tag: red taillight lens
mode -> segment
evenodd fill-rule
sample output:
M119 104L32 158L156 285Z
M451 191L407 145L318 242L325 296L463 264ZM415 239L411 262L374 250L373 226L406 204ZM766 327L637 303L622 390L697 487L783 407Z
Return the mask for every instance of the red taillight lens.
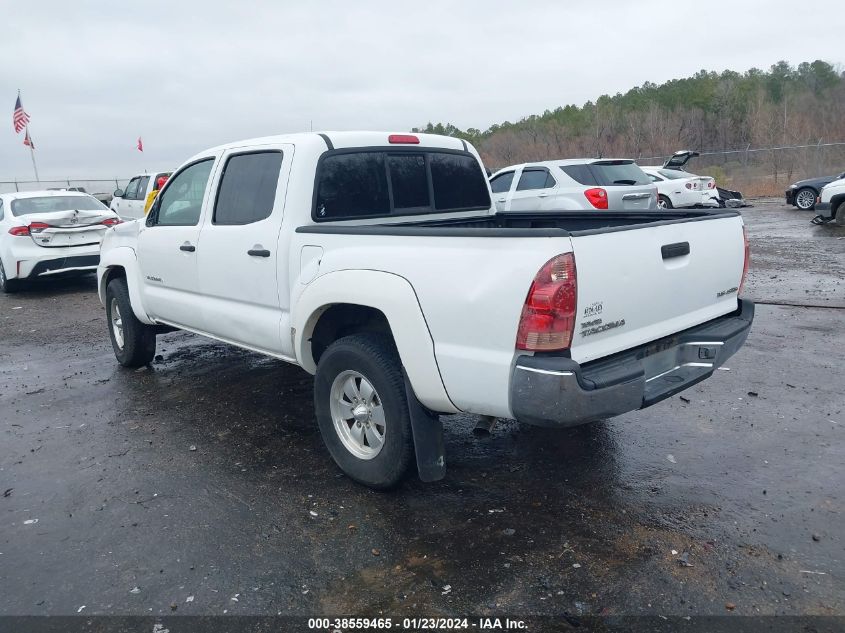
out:
M607 192L602 188L592 188L585 191L584 194L593 207L597 209L608 209L608 203Z
M750 263L750 250L749 241L747 235L747 230L745 226L743 226L744 254L744 262L741 280L739 286L738 293L737 291L738 297L742 292L747 276Z
M39 233L45 229L50 228L50 225L40 222L31 222L28 228L30 233Z
M388 142L392 144L419 144L420 142L419 138L413 135L393 134L394 135L389 135Z
M9 229L8 233L14 236L30 236L29 226L14 226Z
M577 278L574 254L569 253L555 256L543 266L534 278L523 307L517 333L516 348L529 351L548 351L568 348L571 344L574 330L577 304Z
M121 220L117 218L107 218L101 222L102 225L109 226L114 226L123 222Z

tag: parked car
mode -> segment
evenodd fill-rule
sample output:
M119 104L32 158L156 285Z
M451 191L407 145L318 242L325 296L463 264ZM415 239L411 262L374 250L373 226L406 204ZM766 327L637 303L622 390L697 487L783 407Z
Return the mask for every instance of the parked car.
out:
M727 210L609 211L495 211L479 154L463 140L438 135L340 132L268 137L224 145L198 153L175 172L156 199L147 217L109 229L103 241L98 287L115 356L122 366L139 367L153 360L159 328L184 329L301 366L313 375L316 419L329 453L348 476L375 489L396 485L415 462L422 480L442 478L445 466L440 415L466 412L558 427L582 424L652 405L707 378L743 344L753 319L754 304L739 298L748 268L748 247L740 214ZM634 178L628 162L622 174L611 169L613 180Z
M662 209L671 208L720 207L714 178L694 175L684 171L645 166L641 168L656 186L658 194L658 207Z
M716 191L718 198L719 207L741 208L739 207L751 206L744 199L741 192L720 187L716 184ZM686 173L686 166L691 159L701 156L699 152L687 150L676 151L662 166L661 169L680 171Z
M158 192L158 187L172 172L166 171L140 174L131 178L125 189L118 189L114 191L110 208L125 220L142 218L147 212L155 196Z
M815 208L816 201L820 194L823 187L837 180L845 178L845 171L838 175L813 178L799 181L791 185L785 192L785 196L786 204L794 206L802 210L811 210Z
M59 274L88 272L96 270L99 259L100 242L106 230L120 222L118 216L88 194L59 190L0 194L0 291L13 292L26 280Z
M823 223L834 222L838 225L845 226L845 177L831 182L822 187L818 200L815 207L819 214L817 217L823 221Z
M617 210L651 210L657 208L657 191L646 174L630 159L570 159L515 165L498 171L489 178L496 208L500 211Z

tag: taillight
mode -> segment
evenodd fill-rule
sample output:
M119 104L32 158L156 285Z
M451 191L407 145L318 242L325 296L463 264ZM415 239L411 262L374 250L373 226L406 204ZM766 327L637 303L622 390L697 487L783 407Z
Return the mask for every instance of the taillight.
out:
M8 233L14 236L30 236L29 226L14 226L9 229Z
M548 351L568 348L572 341L576 317L577 299L577 280L575 260L572 252L554 257L543 266L534 278L523 307L517 333L516 348L529 351Z
M404 134L394 134L388 136L388 142L392 144L418 144L421 142L417 136Z
M107 218L101 222L102 225L109 226L114 226L118 224L122 223L122 220L118 218Z
M745 226L743 226L744 254L744 262L742 275L737 295L741 295L746 280L750 262L750 250L749 241L747 235L747 230Z
M40 233L45 229L50 228L50 225L40 222L31 222L28 228L30 233Z
M585 191L584 194L593 207L597 209L608 209L608 203L607 192L602 188L592 188Z

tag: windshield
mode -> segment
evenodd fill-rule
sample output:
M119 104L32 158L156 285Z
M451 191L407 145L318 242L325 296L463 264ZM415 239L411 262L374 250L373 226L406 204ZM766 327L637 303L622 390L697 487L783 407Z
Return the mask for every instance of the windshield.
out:
M11 213L16 216L74 210L94 210L98 211L107 210L107 207L94 198L87 196L52 196L20 198L11 201Z

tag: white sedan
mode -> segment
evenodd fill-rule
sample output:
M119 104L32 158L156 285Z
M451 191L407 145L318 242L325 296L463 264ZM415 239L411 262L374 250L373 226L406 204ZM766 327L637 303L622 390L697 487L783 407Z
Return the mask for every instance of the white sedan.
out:
M8 193L0 195L0 292L11 292L26 280L66 273L92 272L96 270L100 255L100 243L106 230L122 221L118 216L93 197L84 193L60 190Z
M658 193L658 208L664 209L694 207L719 207L719 196L714 178L698 176L681 170L662 167L643 166L642 169L656 186Z

